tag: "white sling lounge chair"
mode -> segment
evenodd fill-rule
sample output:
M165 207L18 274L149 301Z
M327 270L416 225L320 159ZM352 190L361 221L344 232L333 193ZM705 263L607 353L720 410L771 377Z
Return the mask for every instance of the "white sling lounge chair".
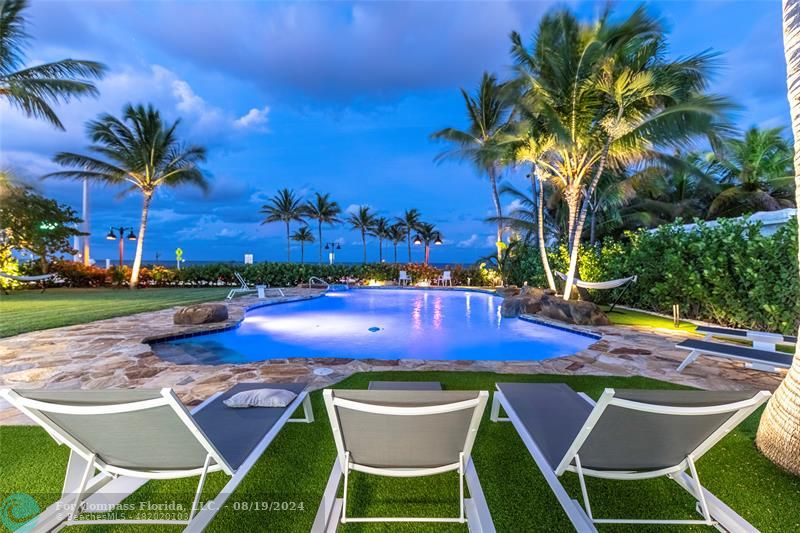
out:
M622 286L623 288L612 303L608 312L612 312L614 308L631 285L637 282L639 276L634 276L601 282L588 282L582 280L576 276L574 282L576 286L582 289L605 290L612 290ZM555 270L555 274L565 282L568 275Z
M736 391L722 392L655 390L606 390L596 404L563 384L497 383L491 413L491 421L510 421L533 457L548 484L578 532L596 532L595 524L670 524L719 526L723 531L744 533L758 531L700 484L695 466L696 461L770 397L767 391ZM667 476L696 498L700 520L599 519L593 515L585 482L586 476L619 480L634 480ZM583 507L567 493L559 479L567 470L578 474L583 500ZM507 418L500 418L500 407L507 413Z
M453 286L452 279L452 274L450 270L442 272L442 276L438 277L436 281L438 285L442 285L442 286L446 285Z
M419 386L414 390L375 390L381 385L374 382L372 390L324 390L323 395L331 424L338 454L312 528L312 533L335 532L339 523L364 522L410 522L467 523L472 532L494 532L494 527L470 454L488 397L487 391L458 391L424 390L427 386ZM452 517L352 517L347 514L348 485L349 473L353 470L375 475L395 477L419 477L454 471L459 473L459 515ZM470 491L470 499L464 497L464 480ZM336 498L343 477L343 498Z
M399 273L398 281L398 285L410 285L412 281L411 277L408 274L405 270L400 270Z
M258 285L250 286L239 272L235 272L235 276L240 283L240 287L235 288L230 290L225 300L231 300L238 294L248 293L253 292L259 292ZM271 288L269 289L276 291L281 297L285 296L281 288ZM269 288L268 284L266 287Z
M714 342L695 339L688 339L676 344L676 347L690 352L684 360L678 367L676 371L681 372L702 354L742 361L749 368L771 372L777 372L781 369L787 369L791 367L793 355L788 353L757 349L745 346Z
M724 339L743 340L748 340L752 342L752 347L759 350L776 351L776 346L780 344L786 345L797 344L797 337L793 336L788 336L776 333L737 329L712 326L698 326L695 331L705 334L704 340L711 341L716 338Z
M286 423L291 421L313 422L312 408L303 384L271 384L253 383L237 385L225 392L214 395L190 413L171 389L107 390L40 390L0 389L0 395L41 426L60 444L66 444L71 451L61 499L16 531L53 531L71 525L156 524L185 526L184 531L202 532ZM187 519L144 520L78 519L81 512L111 513L114 507L149 480L182 478L199 476L199 482ZM222 401L239 392L260 388L288 389L299 394L287 408L228 408ZM220 493L200 508L200 499L207 472L222 471L231 477ZM289 418L302 403L306 418L294 420Z

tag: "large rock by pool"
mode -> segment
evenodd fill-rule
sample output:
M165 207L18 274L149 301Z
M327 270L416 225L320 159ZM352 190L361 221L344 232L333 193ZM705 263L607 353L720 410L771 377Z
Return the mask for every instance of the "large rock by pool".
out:
M555 294L553 290L524 287L518 295L509 296L504 299L501 309L502 317L516 317L522 314L538 314L570 324L602 326L610 324L608 318L597 305L591 302L579 300L564 300Z
M177 325L194 325L210 323L222 322L228 319L228 309L226 304L199 304L185 307L177 311L173 318L173 323Z

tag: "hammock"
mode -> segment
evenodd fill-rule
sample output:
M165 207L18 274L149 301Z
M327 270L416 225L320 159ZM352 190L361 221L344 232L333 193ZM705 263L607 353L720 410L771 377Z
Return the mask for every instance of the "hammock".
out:
M55 274L49 274L33 276L17 276L0 272L0 277L12 280L18 282L26 282L30 283L35 282L41 282L42 286L42 294L45 290L46 286L45 281L49 280L55 277ZM2 293L7 295L8 293L5 287L0 287L2 289Z
M581 280L576 276L574 282L576 286L584 289L607 290L611 290L620 287L624 287L611 305L608 312L611 313L631 284L636 282L639 277L635 275L629 277L599 282L589 282ZM567 275L556 270L555 273L560 279L566 281Z

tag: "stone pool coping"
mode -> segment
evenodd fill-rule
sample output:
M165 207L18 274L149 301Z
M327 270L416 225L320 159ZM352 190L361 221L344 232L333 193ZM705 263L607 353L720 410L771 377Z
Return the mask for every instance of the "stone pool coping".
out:
M192 334L218 330L236 325L252 305L304 300L322 293L317 289L290 288L284 290L286 298L274 297L259 301L256 296L240 297L228 303L229 319L224 323L195 326L177 326L172 323L173 308L28 333L0 339L0 386L61 389L144 388L172 387L186 404L194 404L239 382L307 382L310 389L319 389L341 380L356 372L393 370L476 371L507 373L642 376L712 390L761 388L773 391L784 376L752 370L732 361L704 356L680 374L675 371L686 352L675 348L676 343L693 335L681 331L639 326L607 326L579 329L603 338L573 355L539 361L453 361L408 359L392 360L335 358L287 358L248 363L210 365L174 363L160 359L144 341L179 334ZM0 402L0 424L29 424L29 419L6 404ZM325 368L331 373L319 376L313 371ZM464 290L460 288L444 288L438 290Z

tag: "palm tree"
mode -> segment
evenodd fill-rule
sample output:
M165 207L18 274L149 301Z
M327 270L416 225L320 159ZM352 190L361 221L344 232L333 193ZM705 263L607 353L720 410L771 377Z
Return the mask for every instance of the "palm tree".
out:
M415 240L419 240L424 246L424 264L428 265L430 254L430 245L432 242L436 245L441 245L442 243L440 231L432 224L422 222L417 226L418 235Z
M402 227L405 234L408 250L408 262L412 263L411 250L411 233L416 230L421 218L421 213L415 208L405 210L403 216L397 218L396 224Z
M89 150L98 156L93 156L62 152L53 157L55 162L71 169L52 173L45 176L89 180L106 184L126 186L123 195L137 190L144 196L135 257L131 273L130 288L137 287L150 205L156 190L162 187L176 187L184 185L194 185L207 192L208 186L204 173L197 166L206 160L206 149L198 145L187 145L181 142L176 132L180 119L168 125L154 107L127 104L120 119L109 114L102 114L98 119L87 123L87 132L92 141Z
M300 243L301 249L301 264L305 263L304 262L304 243L313 243L315 240L313 233L310 230L307 225L305 225L296 230L291 236L291 240L295 241Z
M352 229L360 230L363 247L363 263L366 264L367 258L366 236L374 225L375 221L375 216L371 211L370 206L363 205L358 207L358 210L354 213L350 213L347 220Z
M773 211L793 206L792 149L783 135L783 128L760 129L752 126L741 139L730 139L723 143L712 159L720 175L720 179L723 189L710 205L708 215L709 219L720 217L733 217L760 211Z
M769 401L760 422L756 438L757 447L771 460L779 466L796 475L800 475L800 398L800 351L796 351L791 368ZM788 98L792 120L792 128L794 143L795 203L800 206L800 0L783 0L783 25L784 47L787 69ZM800 261L800 247L797 254Z
M28 116L46 120L59 129L64 130L64 126L50 105L68 102L74 98L78 99L85 96L97 96L98 92L92 81L101 79L107 69L103 64L92 61L67 59L25 68L25 51L30 37L25 30L25 20L22 13L28 6L27 0L6 0L0 3L0 96L13 106L21 110Z
M287 244L287 262L291 262L291 247L290 224L293 221L302 221L305 214L305 210L301 199L296 196L293 190L286 189L282 189L263 206L260 212L266 216L262 222L263 224L282 221L285 225Z
M432 138L445 140L454 145L453 149L439 155L439 160L451 157L471 160L475 166L489 177L492 198L498 220L503 217L497 183L500 178L500 162L507 149L505 145L505 134L509 127L513 100L515 96L514 85L507 83L499 83L495 75L484 72L476 95L470 95L464 88L461 91L467 110L469 124L467 131L454 128L446 128L432 134ZM497 243L499 255L503 234L503 223L497 222Z
M391 241L393 245L394 257L394 263L397 264L398 263L397 254L397 250L398 244L406 239L406 233L404 225L400 223L396 223L390 226L389 231L388 237Z
M378 238L379 244L379 262L383 263L382 248L383 240L390 238L390 230L391 226L389 220L384 217L376 217L372 227L370 230L370 234Z
M513 53L525 92L524 97L546 124L546 131L556 137L555 146L540 163L554 181L559 181L568 207L570 261L564 296L570 298L576 271L581 238L594 193L606 169L614 171L650 158L658 148L685 146L700 136L715 131L725 133L729 131L726 120L730 105L726 99L704 93L715 64L715 55L707 53L676 60L669 60L666 37L660 21L649 16L641 6L626 19L615 23L606 12L596 24L581 24L570 12L562 11L543 17L531 48L524 47L518 34L512 34Z
M307 201L304 207L306 217L317 221L317 225L319 246L319 264L323 263L323 249L322 228L323 224L333 225L342 221L337 217L341 212L341 208L337 202L330 200L330 194L325 194L315 193L314 199Z

